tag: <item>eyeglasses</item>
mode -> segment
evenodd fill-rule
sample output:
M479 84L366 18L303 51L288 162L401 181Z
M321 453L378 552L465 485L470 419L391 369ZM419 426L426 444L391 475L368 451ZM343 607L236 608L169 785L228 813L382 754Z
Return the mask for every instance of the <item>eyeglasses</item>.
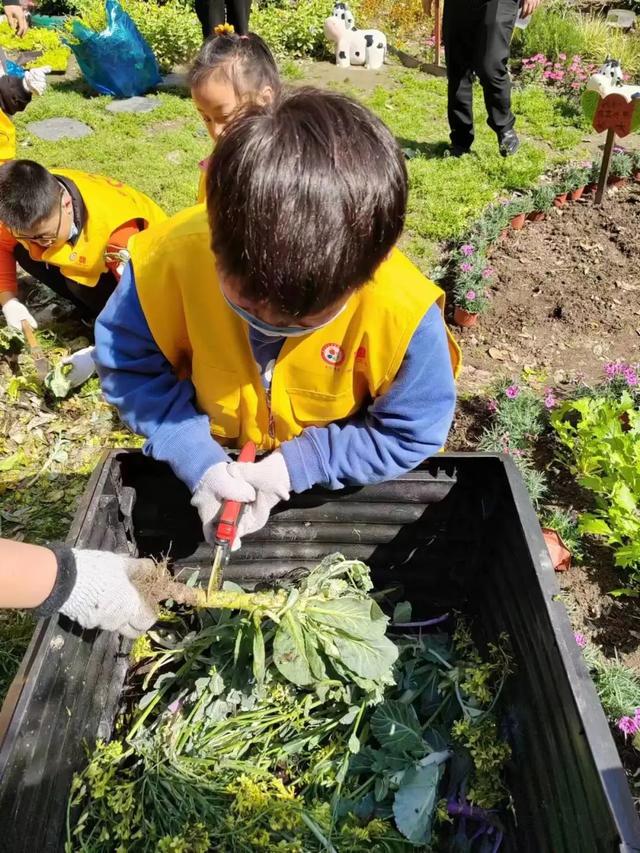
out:
M58 220L56 230L54 235L40 234L42 235L29 235L20 233L12 230L11 232L14 237L21 241L36 243L46 248L54 244L58 239L62 222L63 207L64 201L64 188L60 189L60 198Z

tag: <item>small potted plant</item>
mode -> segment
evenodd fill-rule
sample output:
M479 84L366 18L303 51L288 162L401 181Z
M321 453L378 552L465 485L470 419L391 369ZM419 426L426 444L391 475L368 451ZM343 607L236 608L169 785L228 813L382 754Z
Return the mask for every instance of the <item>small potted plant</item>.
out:
M627 179L631 176L633 163L631 157L623 149L618 149L613 155L611 161L610 173L608 182L610 186L621 186L625 184Z
M454 321L460 328L467 328L475 326L478 320L478 316L484 308L486 303L486 298L482 292L471 287L467 289L459 291L456 287L456 304L454 310Z
M555 192L554 205L559 208L566 206L568 194L571 188L571 184L563 174L559 179L555 185Z
M507 205L508 212L511 228L516 231L522 230L524 228L527 215L533 209L532 198L528 195L514 197Z
M507 208L508 205L499 203L490 206L486 208L481 217L475 224L470 233L469 238L466 242L474 243L479 251L497 241L505 228L508 227L510 219Z
M577 165L568 169L564 176L564 184L567 188L569 201L573 202L578 201L582 196L589 176L588 169Z
M533 210L527 215L528 221L537 222L544 220L547 214L553 207L556 193L553 187L548 185L544 185L535 189L532 194L532 200Z
M596 191L598 184L601 165L593 161L588 168L588 173L587 182L585 188L585 194L590 194Z

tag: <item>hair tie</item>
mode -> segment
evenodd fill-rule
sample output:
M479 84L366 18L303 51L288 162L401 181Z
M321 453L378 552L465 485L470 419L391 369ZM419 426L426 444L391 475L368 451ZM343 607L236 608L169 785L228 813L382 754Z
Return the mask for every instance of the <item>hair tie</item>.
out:
M224 23L216 26L213 31L216 36L222 36L228 34L233 34L235 31L233 25L228 23Z
M242 40L249 40L249 36L247 35L241 35L239 38Z

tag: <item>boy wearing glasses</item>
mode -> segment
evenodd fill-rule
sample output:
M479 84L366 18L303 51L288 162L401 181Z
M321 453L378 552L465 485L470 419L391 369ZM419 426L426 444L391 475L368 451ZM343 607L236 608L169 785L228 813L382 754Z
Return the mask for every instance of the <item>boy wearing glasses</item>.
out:
M16 160L0 165L0 304L8 326L21 330L24 320L34 329L38 323L17 297L16 263L33 277L76 306L85 320L94 321L115 289L128 258L127 245L133 235L167 218L164 212L147 196L115 180L74 170L57 170L53 174L34 161ZM72 370L69 377L72 385L80 385L94 372L93 346L74 354L71 358Z

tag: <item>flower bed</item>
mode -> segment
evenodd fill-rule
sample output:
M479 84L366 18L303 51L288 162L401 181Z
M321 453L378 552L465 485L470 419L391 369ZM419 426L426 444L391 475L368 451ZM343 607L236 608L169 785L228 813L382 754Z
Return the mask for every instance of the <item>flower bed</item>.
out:
M478 316L488 308L490 297L487 289L495 272L488 261L493 245L500 239L506 238L511 230L521 231L528 222L542 221L553 208L578 201L596 189L601 164L594 162L581 162L548 177L547 182L530 192L518 194L488 206L480 218L473 224L450 254L448 269L450 274L454 299L454 321L461 327L476 325ZM609 180L610 185L620 185L630 179L640 182L640 151L628 152L621 148L616 148L612 158Z

